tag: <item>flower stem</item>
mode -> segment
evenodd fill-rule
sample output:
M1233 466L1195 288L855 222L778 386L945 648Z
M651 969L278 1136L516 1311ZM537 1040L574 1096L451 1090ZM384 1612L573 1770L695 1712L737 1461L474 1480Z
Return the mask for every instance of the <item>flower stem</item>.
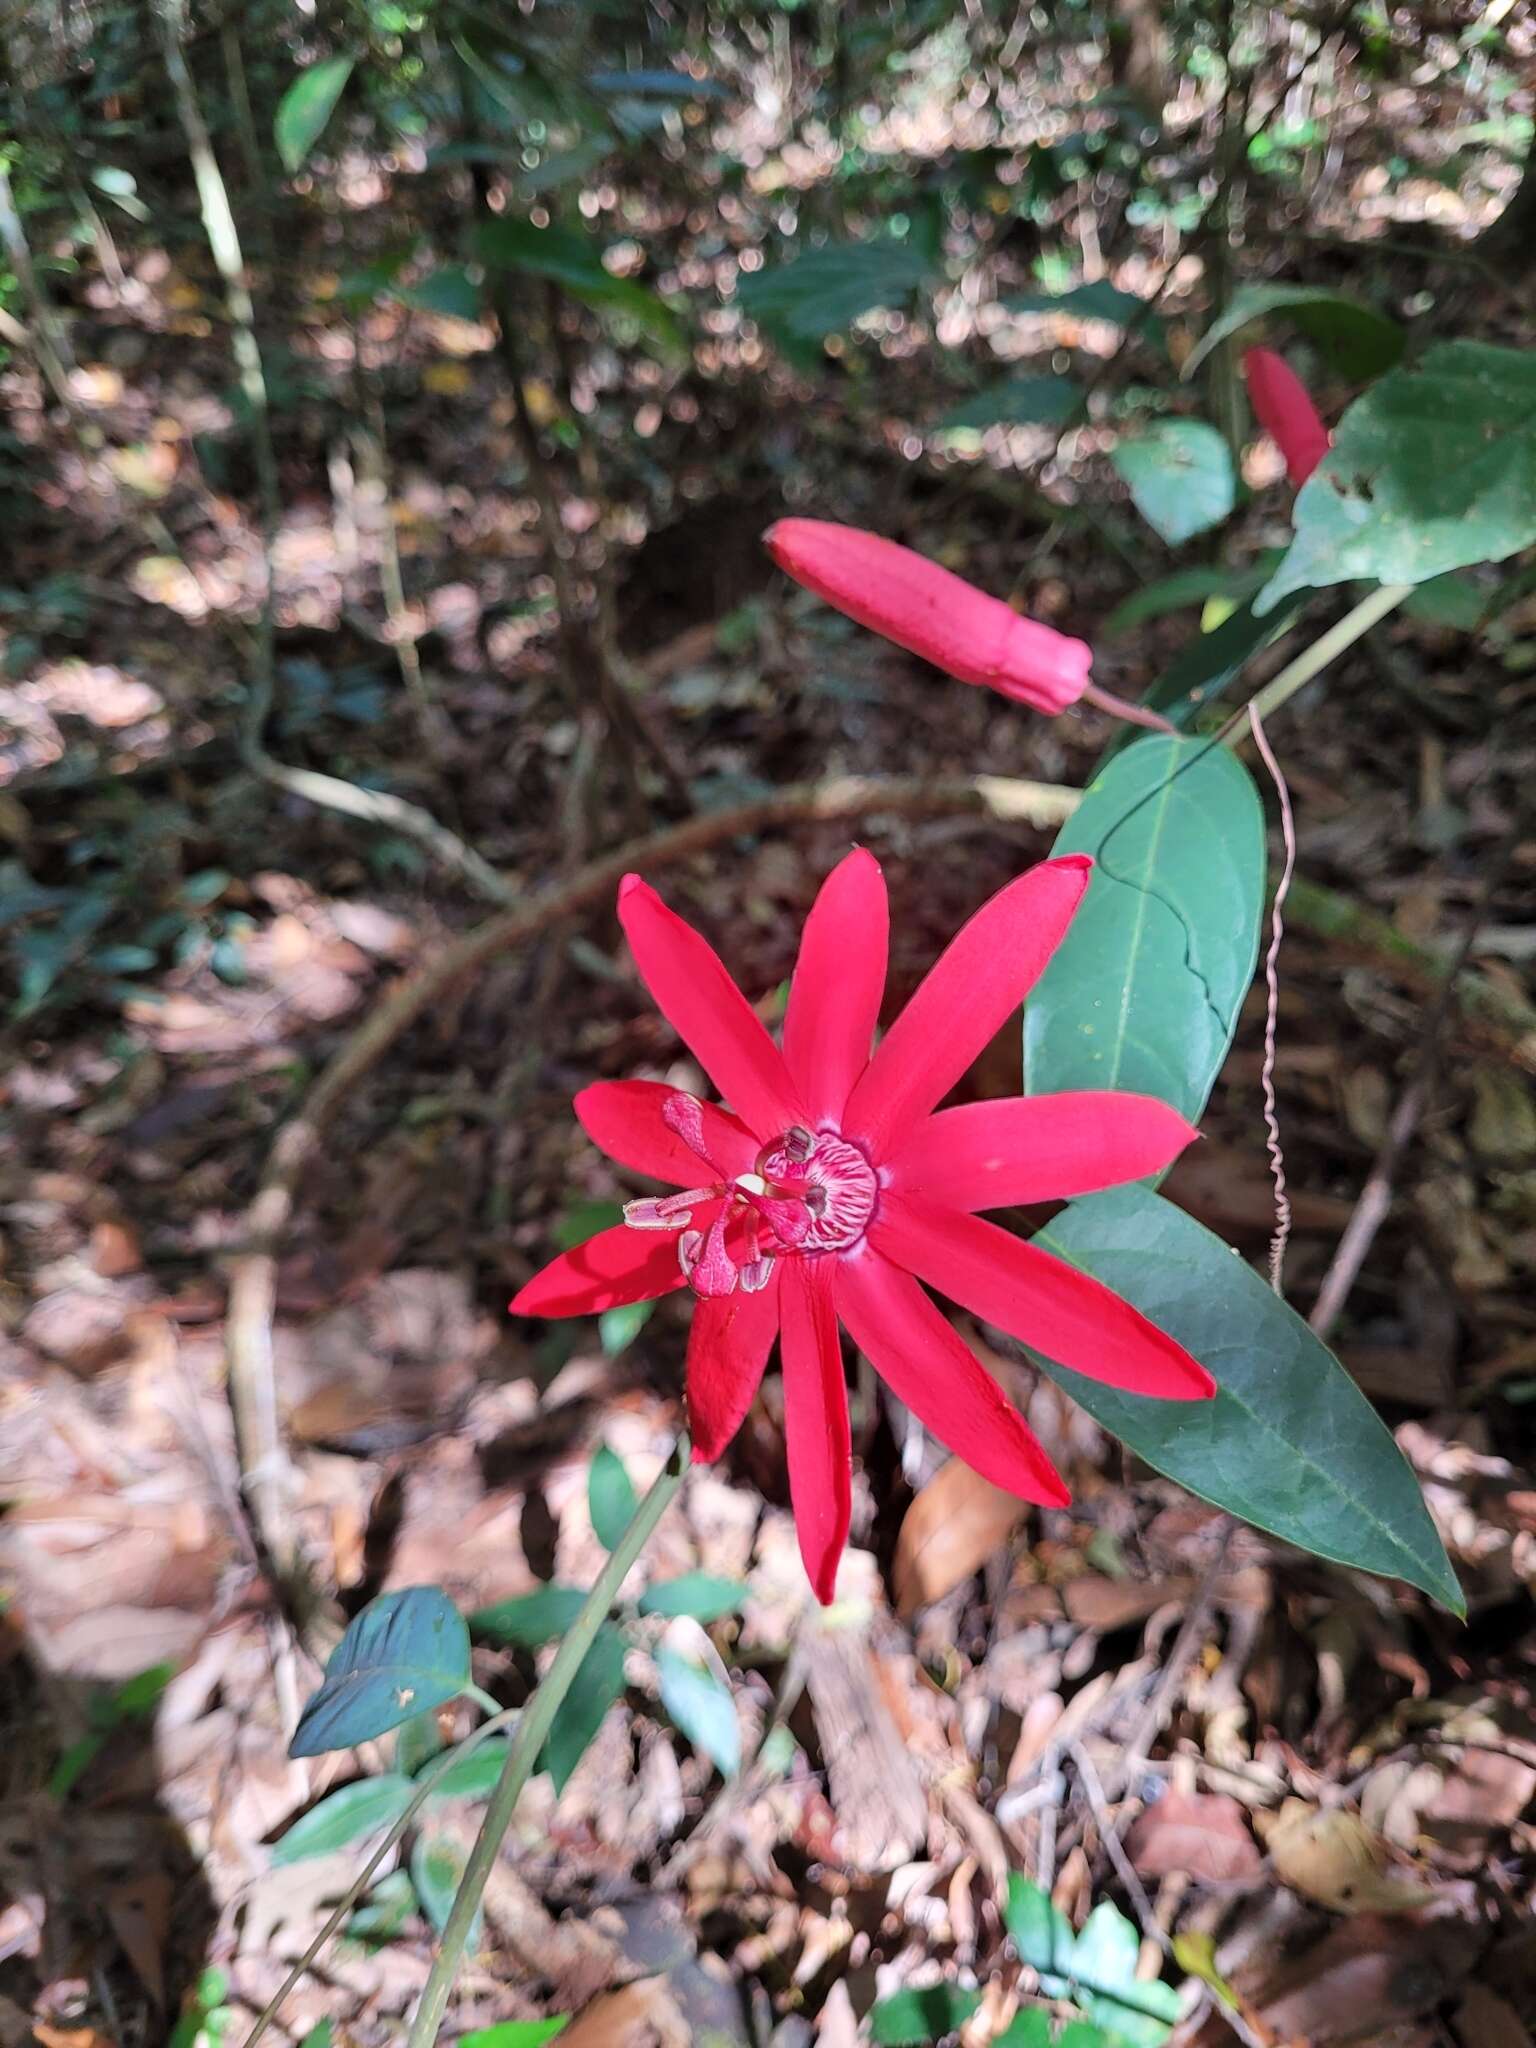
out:
M1305 649L1250 701L1263 721L1388 613L1397 607L1415 586L1408 584L1387 584L1374 588L1331 628ZM1227 741L1232 744L1248 723L1248 706L1235 715Z
M457 1891L429 1977L411 2024L406 2048L433 2048L476 1913L521 1793L580 1666L618 1594L623 1581L679 1487L688 1463L689 1442L685 1432L632 1516L545 1675L524 1708L503 1769Z

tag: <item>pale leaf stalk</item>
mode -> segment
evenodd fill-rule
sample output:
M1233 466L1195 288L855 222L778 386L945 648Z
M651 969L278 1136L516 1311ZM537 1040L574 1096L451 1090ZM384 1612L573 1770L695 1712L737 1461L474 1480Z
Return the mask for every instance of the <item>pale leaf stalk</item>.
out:
M632 1515L538 1687L524 1707L500 1778L492 1795L479 1834L465 1866L430 1974L411 2024L406 2048L433 2048L480 1903L518 1801L573 1682L628 1573L679 1488L688 1464L689 1444L685 1433Z

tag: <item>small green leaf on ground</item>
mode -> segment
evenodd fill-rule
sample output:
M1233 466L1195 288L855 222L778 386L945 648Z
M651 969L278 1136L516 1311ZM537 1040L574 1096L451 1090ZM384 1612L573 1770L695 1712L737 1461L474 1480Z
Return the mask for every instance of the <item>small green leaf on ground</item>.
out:
M870 2012L871 2040L880 2048L917 2048L917 2044L932 2043L958 2030L979 2006L980 1993L947 1982L922 1988L902 1990L876 2004Z
M589 1508L593 1530L606 1549L612 1550L621 1539L638 1506L637 1496L622 1461L607 1445L601 1445L594 1455L589 1474Z
M691 1662L674 1650L664 1646L658 1650L656 1658L662 1703L673 1721L698 1750L710 1758L724 1777L731 1778L739 1771L741 1756L740 1732L734 1699L728 1686L713 1673Z

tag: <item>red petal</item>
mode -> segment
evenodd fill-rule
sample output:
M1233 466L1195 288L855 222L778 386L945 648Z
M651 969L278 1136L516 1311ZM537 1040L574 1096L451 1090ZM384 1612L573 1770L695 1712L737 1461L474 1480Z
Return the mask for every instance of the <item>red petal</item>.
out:
M946 1446L981 1475L1020 1498L1051 1506L1067 1505L1071 1495L1027 1424L911 1275L868 1248L862 1255L840 1261L836 1283L837 1309L855 1342L896 1395Z
M1108 1091L1072 1091L1059 1094L985 1101L941 1111L915 1128L890 1162L891 1186L902 1193L918 1193L935 1202L966 1211L1073 1198L1162 1171L1198 1133L1175 1109L1154 1097Z
M784 1059L807 1107L812 1128L840 1119L852 1087L867 1064L885 984L889 921L887 894L880 866L866 850L856 848L827 876L806 923L789 996L784 1028Z
M842 1128L883 1158L904 1139L907 1127L931 1111L962 1075L1028 993L1060 942L1088 886L1093 861L1087 855L1073 854L1035 866L984 904L954 938L888 1032L848 1101Z
M1331 438L1304 385L1278 353L1258 346L1244 352L1243 366L1251 403L1258 420L1280 448L1293 488L1302 486L1330 450Z
M711 945L665 905L640 876L630 874L619 885L618 914L642 976L657 1005L699 1061L721 1095L760 1137L771 1138L807 1117L779 1052Z
M664 1295L684 1285L676 1234L641 1231L620 1225L604 1230L550 1262L521 1289L510 1305L512 1314L553 1318L598 1313L611 1307ZM706 1221L716 1212L716 1204L699 1212L695 1222Z
M1082 696L1093 658L1088 645L1014 612L1009 606L922 555L876 534L832 522L794 518L778 521L763 538L780 568L844 613L962 681L990 687L1048 713L1059 712Z
M823 1606L832 1602L839 1562L845 1548L851 1512L851 1458L848 1402L833 1294L833 1259L824 1257L783 1263L781 1357L783 1371L787 1460L791 1499L802 1556L814 1591Z
M574 1110L588 1136L612 1159L672 1185L689 1187L710 1179L705 1164L662 1119L662 1106L679 1091L665 1084L648 1081L594 1083L575 1096ZM713 1105L700 1102L703 1127L710 1155L730 1177L751 1169L761 1146L739 1119Z
M1216 1391L1210 1375L1175 1341L1102 1283L992 1224L916 1197L885 1198L871 1237L880 1250L974 1314L1041 1351L1054 1362L1123 1391L1165 1399L1204 1399Z
M757 1392L778 1327L780 1274L777 1269L762 1290L752 1294L740 1289L728 1298L699 1302L692 1321L686 1364L686 1390L694 1462L709 1463L719 1457L739 1428Z

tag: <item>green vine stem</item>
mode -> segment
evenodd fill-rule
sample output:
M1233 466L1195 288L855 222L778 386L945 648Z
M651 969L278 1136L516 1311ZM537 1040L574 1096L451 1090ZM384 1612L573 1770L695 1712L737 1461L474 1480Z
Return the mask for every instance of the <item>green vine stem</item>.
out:
M1333 626L1304 649L1233 718L1231 732L1233 740L1249 722L1250 709L1263 721L1373 626L1403 602L1415 586L1408 584L1392 584L1375 587Z
M433 2048L480 1902L521 1794L581 1664L618 1595L621 1585L678 1489L688 1465L689 1439L684 1431L663 1468L638 1505L544 1677L523 1709L507 1758L458 1887L431 1971L410 2027L406 2048Z

